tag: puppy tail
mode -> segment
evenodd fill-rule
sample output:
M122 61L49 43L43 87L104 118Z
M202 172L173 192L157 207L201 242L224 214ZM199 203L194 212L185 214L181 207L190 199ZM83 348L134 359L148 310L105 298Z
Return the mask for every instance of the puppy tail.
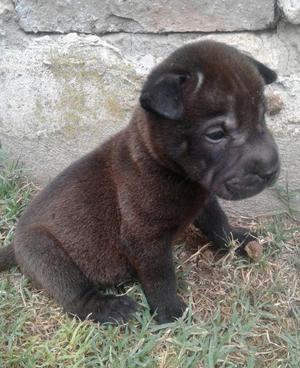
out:
M0 272L7 270L15 266L17 266L17 264L13 247L13 245L12 243L6 247L2 248L0 248Z

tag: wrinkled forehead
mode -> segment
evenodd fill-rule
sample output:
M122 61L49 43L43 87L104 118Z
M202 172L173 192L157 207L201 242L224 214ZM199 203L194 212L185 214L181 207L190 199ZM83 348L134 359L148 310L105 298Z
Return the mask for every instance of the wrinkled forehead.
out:
M166 65L181 65L181 67L191 73L196 80L194 87L193 95L204 99L209 106L213 105L217 108L222 109L228 106L241 103L258 104L263 96L264 83L261 75L255 65L246 56L236 49L226 45L222 44L207 42L202 42L187 45L180 50L176 51L167 61Z
M201 73L202 86L199 88L198 97L208 108L210 107L221 112L236 110L237 109L247 111L256 107L258 108L263 102L263 98L264 84L260 75L253 67L243 60L239 62L229 64L225 61L222 65L214 63L208 63L202 66Z

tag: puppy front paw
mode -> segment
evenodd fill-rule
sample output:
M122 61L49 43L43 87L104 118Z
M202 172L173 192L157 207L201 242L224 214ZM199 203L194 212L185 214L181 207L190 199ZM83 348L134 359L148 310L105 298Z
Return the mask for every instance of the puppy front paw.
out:
M170 301L166 304L158 306L156 309L157 314L155 318L158 323L158 324L162 324L174 321L177 318L181 317L188 306L185 303L181 298L177 296L174 300Z
M248 243L257 239L257 234L251 232L247 229L243 228L232 228L231 233L230 231L231 237L230 241L231 240L238 241L239 245L236 249L236 253L241 256L245 256L244 257L248 256L247 252L246 252L245 248Z

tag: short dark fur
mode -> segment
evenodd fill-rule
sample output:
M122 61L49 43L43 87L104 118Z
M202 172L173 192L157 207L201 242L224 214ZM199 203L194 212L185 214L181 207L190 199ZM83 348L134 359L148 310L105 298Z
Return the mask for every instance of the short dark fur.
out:
M226 45L209 41L190 44L178 49L152 71L143 88L140 99L141 106L137 107L128 126L92 152L70 166L59 175L35 198L19 220L12 245L0 252L0 269L6 269L17 263L38 287L46 289L65 310L82 318L89 316L96 321L104 322L125 321L136 309L136 303L126 296L104 296L97 290L96 285L111 286L136 275L140 281L152 311L156 311L158 323L167 322L182 315L186 305L177 295L171 243L192 222L220 247L225 247L225 239L232 236L242 242L241 250L251 238L244 229L232 229L215 196L227 199L240 199L256 194L275 180L279 169L277 149L264 121L263 85L274 81L277 75L265 66Z

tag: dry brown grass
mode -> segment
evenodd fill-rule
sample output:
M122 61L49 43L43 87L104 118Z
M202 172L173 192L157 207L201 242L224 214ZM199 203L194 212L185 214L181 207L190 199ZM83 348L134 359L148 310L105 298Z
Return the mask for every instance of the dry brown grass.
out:
M220 255L214 248L193 226L188 230L186 241L186 248L180 253L178 269L189 269L188 281L192 294L194 316L202 320L211 320L221 304L221 321L228 321L235 312L243 313L243 304L238 305L243 293L250 295L250 302L254 305L259 303L261 315L252 331L252 336L248 340L248 348L258 350L256 355L265 367L272 367L289 355L289 347L282 338L284 332L299 333L300 323L300 233L298 225L287 216L283 216L280 223L281 227L279 236L286 232L290 234L287 240L275 239L276 233L266 230L268 225L272 224L273 218L264 218L256 219L246 218L234 219L230 221L237 226L244 226L256 232L263 234L257 239L264 249L264 256L257 262L245 262L236 258L234 254L234 248L226 255ZM247 356L236 352L230 357L236 364L245 365ZM276 245L282 249L274 248L275 241L283 243Z

